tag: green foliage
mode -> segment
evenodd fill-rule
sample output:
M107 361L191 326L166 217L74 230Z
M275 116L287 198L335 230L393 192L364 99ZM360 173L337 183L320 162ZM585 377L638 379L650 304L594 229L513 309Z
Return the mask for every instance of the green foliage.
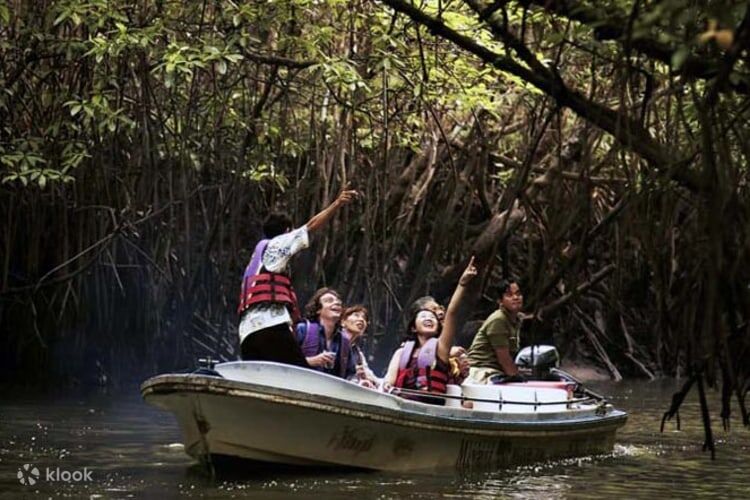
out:
M255 183L270 183L283 192L289 185L289 180L286 175L278 170L274 164L260 164L250 169L245 171L240 174L241 178L249 180Z
M125 108L112 109L109 101L106 95L97 93L89 99L73 100L65 102L64 106L69 108L70 116L74 118L78 115L83 128L94 128L101 134L107 132L114 133L121 127L132 129L135 127L135 122L125 114L126 112ZM71 128L77 128L75 124L71 124Z
M418 104L408 113L401 112L388 122L390 136L402 147L418 151L426 128L435 117L460 123L479 108L500 115L496 97L499 83L526 88L526 83L487 68L425 32L419 38L413 26L370 5L354 9L346 2L336 0L269 3L229 2L220 6L150 2L133 6L129 2L68 0L56 3L38 18L34 1L12 16L0 3L0 23L14 23L19 28L8 48L5 76L21 68L21 80L5 83L0 109L4 109L22 87L38 88L38 95L30 109L38 128L45 130L45 140L33 152L36 164L45 163L45 182L74 179L84 172L94 151L111 149L112 144L140 144L145 134L159 157L196 169L213 166L220 151L225 172L250 172L245 177L253 182L284 178L269 167L284 158L298 158L308 149L311 130L338 119L331 106L349 108L357 117L357 147L370 151L385 139L383 115L406 109L416 97ZM467 33L477 30L477 21L468 9L446 12L445 22ZM21 182L29 177L15 173L30 162L7 139L2 143L14 172L7 180ZM251 55L313 61L313 65L303 71L260 64ZM9 114L12 131L10 141L32 133L23 117L25 111L15 103ZM22 70L29 46L44 58L33 62L34 71ZM497 47L488 32L477 32L478 37L490 46ZM63 153L71 143L83 145L81 154ZM254 109L257 102L267 99L272 109ZM437 9L439 2L430 2L430 9ZM272 90L264 96L266 81Z
M30 139L20 139L13 142L10 148L0 147L0 164L3 168L2 184L17 182L25 186L37 186L44 189L48 182L68 182L74 179L67 172L76 167L85 156L85 153L68 151L66 152L62 170L46 168L47 161L41 154L41 139L37 138Z
M8 25L10 20L10 10L5 0L0 0L0 24Z

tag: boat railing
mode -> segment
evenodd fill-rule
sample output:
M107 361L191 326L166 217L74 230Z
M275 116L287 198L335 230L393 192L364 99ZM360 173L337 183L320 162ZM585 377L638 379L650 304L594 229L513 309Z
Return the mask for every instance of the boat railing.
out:
M498 404L500 409L505 405L514 405L531 406L535 408L540 406L565 405L568 407L573 404L598 403L607 403L605 399L592 396L577 398L566 399L562 401L518 401L508 400L501 397L494 399L470 397L462 395L438 394L425 391L407 389L403 388L393 388L392 393L397 395L416 396L420 398L425 398L437 400L451 399L463 401Z
M587 387L578 379L569 373L561 369L557 368L550 368L550 374L558 377L562 380L573 382L584 392L590 396L597 399L606 401L606 397L592 390Z

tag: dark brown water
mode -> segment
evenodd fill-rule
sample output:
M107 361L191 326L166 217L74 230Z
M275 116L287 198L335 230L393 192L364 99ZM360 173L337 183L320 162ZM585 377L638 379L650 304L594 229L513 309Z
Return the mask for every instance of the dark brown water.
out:
M663 434L659 434L659 420L677 385L673 380L650 383L636 381L595 387L611 397L616 406L631 413L628 424L618 434L614 453L464 476L457 475L425 476L384 473L310 473L266 472L245 477L212 479L181 450L179 431L173 418L141 402L136 389L125 395L94 394L86 397L5 399L0 404L0 498L163 498L192 497L215 498L285 498L289 497L364 498L577 498L589 499L620 498L750 498L750 430L740 427L738 415L733 416L731 433L722 431L716 410L713 427L717 441L717 458L714 462L702 449L702 428L695 394L690 396L682 412L682 431L677 431L672 423ZM20 484L18 472L35 480L35 484ZM90 480L82 481L84 472L89 472ZM40 474L37 479L32 473L34 466ZM719 396L710 393L714 405ZM29 473L22 468L29 463Z

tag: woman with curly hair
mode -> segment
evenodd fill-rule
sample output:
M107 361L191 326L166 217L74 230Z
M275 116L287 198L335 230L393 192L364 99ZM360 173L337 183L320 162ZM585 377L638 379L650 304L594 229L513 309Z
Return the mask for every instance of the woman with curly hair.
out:
M355 375L356 371L354 358L352 354L351 343L343 333L340 325L340 321L343 308L340 296L336 290L327 287L317 290L305 306L305 320L297 324L295 330L297 341L300 346L308 364L314 369L343 378L349 378Z

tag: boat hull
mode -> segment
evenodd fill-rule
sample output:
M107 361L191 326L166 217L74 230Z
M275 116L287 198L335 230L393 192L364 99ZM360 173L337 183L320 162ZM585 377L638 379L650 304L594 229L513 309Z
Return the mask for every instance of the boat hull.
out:
M246 378L258 379L259 383L199 375L166 375L150 379L141 387L145 400L175 414L182 430L187 454L200 459L220 455L273 463L314 466L343 466L396 471L434 471L448 469L492 469L557 458L606 453L612 450L616 429L625 423L626 414L610 409L603 415L601 410L587 409L559 414L506 415L427 405L364 389L344 381L309 371L301 372L308 379L294 386L300 369L272 363L258 363L250 367ZM283 378L287 371L286 387L268 384L268 380ZM324 394L303 390L306 384L323 388ZM327 385L340 388L335 393ZM341 397L326 395L341 393Z

